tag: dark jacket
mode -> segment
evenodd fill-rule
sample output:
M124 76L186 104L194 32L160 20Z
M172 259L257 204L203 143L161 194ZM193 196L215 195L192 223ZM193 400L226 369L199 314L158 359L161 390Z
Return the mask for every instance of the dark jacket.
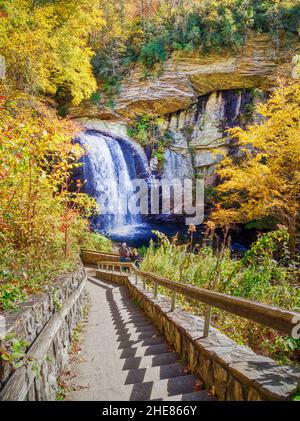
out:
M119 249L119 253L120 257L127 258L129 257L129 251L127 247L120 246Z

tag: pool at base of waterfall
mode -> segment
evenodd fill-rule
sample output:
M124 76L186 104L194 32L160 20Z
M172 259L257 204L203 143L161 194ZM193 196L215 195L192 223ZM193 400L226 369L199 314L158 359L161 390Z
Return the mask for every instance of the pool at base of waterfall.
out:
M155 230L165 234L170 238L178 234L178 240L179 244L191 242L188 233L188 226L175 220L163 219L153 221L145 220L140 213L129 212L128 199L135 189L134 179L142 179L148 182L153 181L146 154L142 147L131 140L126 138L118 138L111 135L93 130L85 130L77 140L86 151L81 160L83 165L79 168L75 179L81 179L83 186L83 191L96 200L101 213L90 221L93 230L105 234L115 242L125 242L131 247L136 248L149 245L151 239L156 240ZM169 152L166 156L165 169L165 175L171 180L178 178L181 179L193 177L191 163L183 161L174 153ZM236 239L232 237L231 249L242 253L248 248L249 243L245 235L238 235ZM193 235L193 244L197 244L202 241L204 234L204 227L200 225ZM160 218L165 216L160 214Z
M155 222L157 223L144 222L144 223L129 225L116 226L108 231L104 231L100 229L96 230L108 236L113 241L117 243L126 242L128 246L138 248L144 246L148 247L151 240L157 241L157 237L154 232L158 231L166 235L170 239L176 235L178 235L178 243L188 243L190 240L190 236L188 233L188 226L183 223L167 222ZM249 247L249 241L247 237L241 238L233 234L231 245L231 249L236 252L244 253ZM204 237L204 227L200 225L197 229L193 236L193 244L201 243Z

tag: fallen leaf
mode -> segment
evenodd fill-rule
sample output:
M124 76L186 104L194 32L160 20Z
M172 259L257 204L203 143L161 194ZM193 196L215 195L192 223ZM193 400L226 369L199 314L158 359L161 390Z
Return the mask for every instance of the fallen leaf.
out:
M211 388L211 392L210 390L212 396L215 397L216 395L216 390L214 384Z
M200 391L204 389L204 382L202 380L198 379L197 379L194 386L194 391Z
M187 365L186 368L185 366L183 371L185 374L189 374L191 371L190 367Z

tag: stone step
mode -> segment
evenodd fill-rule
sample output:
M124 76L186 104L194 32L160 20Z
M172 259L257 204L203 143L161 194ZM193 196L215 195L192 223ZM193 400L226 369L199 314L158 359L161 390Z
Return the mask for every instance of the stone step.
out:
M109 311L112 317L112 318L116 318L124 320L130 318L134 318L136 319L142 317L144 318L145 317L144 313L140 310L139 309L131 310L126 312L120 311L117 309L112 309Z
M121 352L120 357L121 359L137 357L142 357L150 355L154 355L169 352L170 350L167 344L163 343L161 344L148 346L144 346L137 348L131 348L123 349Z
M76 380L77 389L70 393L72 400L85 401L91 400L96 401L147 401L152 400L165 401L197 401L214 399L205 391L195 392L197 378L193 375L185 373L185 365L181 363L179 357L166 342L152 322L148 319L140 308L133 302L124 286L117 286L110 282L96 280L90 284L89 292L94 306L90 309L89 330L83 345L83 359L78 365Z
M161 336L146 338L138 340L123 341L119 343L118 349L134 349L142 347L150 346L154 345L163 344L165 343L164 337L163 339Z
M161 353L156 355L152 355L140 357L136 357L128 358L124 361L123 370L130 370L134 369L154 367L166 365L174 363L178 361L179 357L175 352L167 352L165 353Z
M175 377L185 376L184 369L186 368L182 364L176 363L161 366L145 368L134 369L129 371L128 372L125 384L131 384L142 383L151 381L154 382Z

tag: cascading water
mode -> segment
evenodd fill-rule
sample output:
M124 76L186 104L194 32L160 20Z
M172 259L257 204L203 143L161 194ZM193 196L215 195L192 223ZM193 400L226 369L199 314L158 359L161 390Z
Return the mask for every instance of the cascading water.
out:
M169 149L165 151L164 158L164 166L163 177L170 180L179 179L183 180L185 178L194 178L194 172L191 155L183 155Z
M176 215L151 214L145 217L131 213L128 208L128 197L135 192L133 180L137 178L147 179L149 187L153 187L161 179L170 180L192 178L196 175L212 177L214 165L220 160L221 152L216 156L215 151L223 148L225 153L235 153L235 145L231 143L227 128L245 125L253 100L251 92L245 90L216 92L200 97L197 103L185 110L170 115L167 122L167 130L172 139L172 145L167 147L164 154L164 163L162 171L153 159L152 176L145 151L142 147L125 136L121 138L95 129L86 130L77 141L88 149L82 160L84 165L79 170L78 178L85 179L84 189L88 194L96 199L100 208L100 214L91 221L92 228L97 231L107 233L114 241L126 241L128 245L136 247L149 244L149 240L156 237L152 231L162 231L170 237L180 232L184 238L186 234L186 227L183 221ZM153 151L147 146L147 150L149 161Z
M99 132L91 131L87 131L81 135L79 140L80 144L86 148L86 153L83 158L83 174L85 182L84 188L87 193L95 198L100 208L101 215L92 222L96 229L112 234L116 233L129 232L141 224L141 218L140 214L132 214L128 209L127 203L130 196L134 191L132 181L137 175L145 177L148 174L146 158L138 147L132 144L127 140L120 141L120 140Z

